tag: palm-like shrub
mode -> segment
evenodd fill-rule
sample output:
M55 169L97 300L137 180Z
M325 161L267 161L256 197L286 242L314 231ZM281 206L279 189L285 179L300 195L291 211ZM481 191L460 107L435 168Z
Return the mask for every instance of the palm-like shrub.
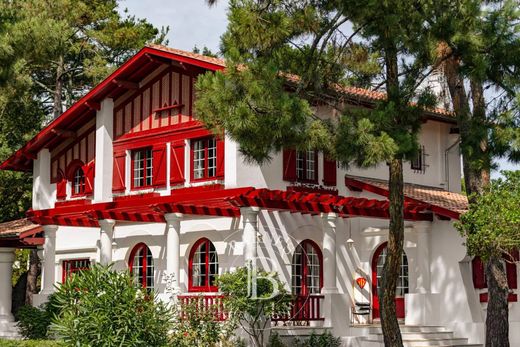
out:
M92 269L75 274L59 287L55 295L55 304L59 310L59 314L55 316L51 327L58 337L68 344L78 346L165 346L168 341L168 335L171 319L171 313L167 306L158 300L154 294L136 285L128 272L117 272L112 270L110 266L106 267L95 265Z

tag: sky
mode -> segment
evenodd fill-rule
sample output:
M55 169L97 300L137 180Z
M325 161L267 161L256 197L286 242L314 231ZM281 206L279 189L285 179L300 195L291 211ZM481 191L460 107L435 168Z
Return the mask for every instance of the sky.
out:
M215 52L219 49L220 36L225 32L227 23L226 12L227 4L227 0L219 0L216 5L209 7L204 0L120 0L120 10L128 9L129 15L134 15L138 18L145 18L156 27L169 26L170 29L167 37L168 41L168 46L176 48L190 51L196 46L200 48L206 46ZM494 178L499 176L499 170L520 170L520 165L514 165L504 160L500 160L498 171L491 173Z

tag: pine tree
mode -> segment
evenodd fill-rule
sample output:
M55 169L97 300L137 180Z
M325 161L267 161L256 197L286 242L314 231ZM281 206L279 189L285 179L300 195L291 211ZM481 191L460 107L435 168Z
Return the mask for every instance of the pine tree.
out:
M480 199L490 186L490 171L495 166L493 161L498 157L505 157L513 161L519 161L519 141L520 136L517 96L519 86L518 71L520 42L518 22L520 18L517 1L485 1L461 0L459 1L446 1L446 13L436 13L436 20L444 23L438 27L442 29L436 34L439 39L438 54L443 60L442 69L445 76L460 131L460 145L463 158L464 184L470 203L470 211L483 206L473 206L487 200ZM508 287L505 271L500 264L503 251L511 251L511 245L504 244L498 233L486 233L486 229L478 230L478 224L473 223L471 228L462 228L463 234L468 240L468 254L480 256L487 261L485 270L488 281L489 299L486 321L486 346L501 347L509 347L508 328ZM471 241L485 235L489 242L484 242L478 247ZM469 218L463 218L463 222L470 222Z
M222 49L228 65L225 72L209 73L199 78L197 84L198 97L196 103L198 113L207 126L219 132L224 131L237 142L246 158L258 163L269 161L271 155L284 147L321 150L344 165L373 166L385 160L389 165L390 215L390 227L387 259L384 270L382 290L382 326L386 346L403 346L395 309L395 293L403 246L404 229L403 208L403 161L414 157L418 151L417 134L421 125L424 108L433 105L434 99L428 90L418 88L440 61L436 58L431 37L433 26L427 22L438 6L428 1L322 1L316 2L279 0L273 1L231 0L229 11L229 25L222 39ZM343 105L337 86L352 85L373 88L374 84L386 90L387 98L372 109L354 110ZM326 121L314 114L312 105L327 105L337 110L337 115Z

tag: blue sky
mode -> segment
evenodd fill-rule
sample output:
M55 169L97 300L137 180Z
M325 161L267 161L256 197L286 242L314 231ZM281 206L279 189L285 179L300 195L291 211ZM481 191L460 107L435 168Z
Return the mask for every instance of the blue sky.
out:
M220 36L225 32L227 23L226 14L227 0L221 0L214 6L208 7L204 0L122 0L120 3L121 10L127 7L129 13L139 18L145 18L157 27L166 26L170 26L170 31L168 35L168 46L186 50L192 50L195 45L201 48L205 45L213 51L218 51ZM520 170L520 165L514 165L501 159L499 170ZM499 173L495 172L492 177L496 177Z

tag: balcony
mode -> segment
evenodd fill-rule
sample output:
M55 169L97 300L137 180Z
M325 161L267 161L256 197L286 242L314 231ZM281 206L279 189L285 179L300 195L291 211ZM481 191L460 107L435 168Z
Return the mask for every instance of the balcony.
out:
M321 295L298 295L294 300L291 306L290 312L285 313L287 314L275 315L271 319L273 323L283 322L284 324L287 322L293 322L304 323L308 326L311 321L323 321L324 319L321 312L321 302L325 296Z

